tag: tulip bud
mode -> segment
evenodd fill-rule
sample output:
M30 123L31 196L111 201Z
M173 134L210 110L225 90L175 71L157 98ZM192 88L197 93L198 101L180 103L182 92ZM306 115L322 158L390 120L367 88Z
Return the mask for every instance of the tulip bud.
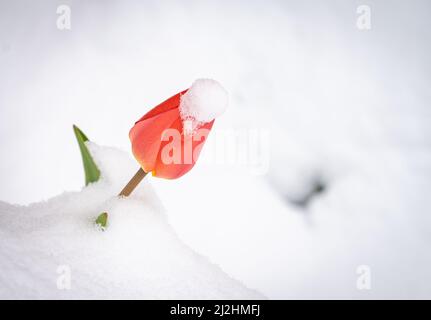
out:
M152 172L153 176L169 179L177 179L192 169L198 158L201 150L214 123L215 118L223 112L227 105L227 93L216 81L208 79L201 79L195 81L190 89L181 92L173 96L152 109L137 122L131 130L129 135L132 145L133 154L141 166L144 172Z

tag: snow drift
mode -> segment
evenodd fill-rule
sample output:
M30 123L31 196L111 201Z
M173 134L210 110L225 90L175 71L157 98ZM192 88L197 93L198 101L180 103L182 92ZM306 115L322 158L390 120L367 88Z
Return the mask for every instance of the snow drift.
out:
M161 204L147 180L141 185L130 198L112 197L136 168L134 161L116 149L104 148L88 143L92 154L102 172L102 179L78 192L68 192L42 203L37 203L27 206L14 206L0 202L0 299L57 299L61 298L84 299L102 298L157 299L239 299L262 298L260 294L247 288L181 242L168 223ZM109 211L109 228L105 231L98 230L94 222L95 217L102 211Z

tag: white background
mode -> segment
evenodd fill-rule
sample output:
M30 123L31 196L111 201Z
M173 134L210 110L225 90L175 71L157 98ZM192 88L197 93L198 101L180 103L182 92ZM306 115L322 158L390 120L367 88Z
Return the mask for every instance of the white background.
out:
M76 123L94 142L130 150L128 131L136 120L161 101L190 86L194 79L204 77L215 78L230 92L230 110L216 121L213 137L218 130L262 130L270 133L269 166L264 175L251 175L249 166L212 163L203 159L188 175L177 181L152 180L175 228L182 238L198 251L208 256L236 278L274 298L305 297L331 297L430 296L429 271L431 160L430 26L431 4L426 1L104 1L8 1L0 0L0 200L18 204L37 202L63 192L82 188L84 179L80 156L71 126ZM355 287L356 265L370 265L379 279L370 293L359 292ZM322 180L327 188L306 207L299 207L291 201L306 195L315 178ZM61 3L71 6L72 30L58 30L56 9ZM363 4L371 7L371 30L359 30L356 25L358 6ZM211 136L201 155L210 154L214 144Z

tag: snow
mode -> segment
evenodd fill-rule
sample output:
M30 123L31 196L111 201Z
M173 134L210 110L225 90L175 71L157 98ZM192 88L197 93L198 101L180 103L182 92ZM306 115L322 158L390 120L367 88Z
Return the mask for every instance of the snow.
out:
M90 144L92 154L102 171L103 179L79 192L67 192L44 202L22 207L0 202L0 299L64 299L124 298L139 299L189 299L194 298L217 299L251 299L264 297L255 291L249 289L223 272L220 268L192 250L180 241L168 222L163 207L148 181L142 184L130 198L113 197L137 166L126 154L115 149ZM101 211L109 212L109 225L105 232L100 230L94 225L94 220ZM70 272L70 289L64 286L68 280L64 280L65 272Z
M127 134L137 117L200 77L218 79L229 92L229 108L216 122L195 167L187 175L175 181L151 180L163 204L170 224L183 242L222 267L226 273L271 298L431 298L431 204L431 192L430 43L430 1L370 1L372 30L360 31L356 27L358 1L307 2L289 1L197 3L186 0L180 3L152 1L106 1L102 4L72 3L72 31L58 31L52 19L56 2L35 5L32 1L1 4L0 57L0 144L5 151L0 162L0 199L9 203L27 204L49 198L66 190L79 190L83 180L80 156L71 129L71 123L77 123L92 140L124 150L131 150ZM257 159L212 162L211 155L220 156L217 137L223 132L246 133L252 130L269 132L262 159L270 159L258 176L249 170ZM126 176L117 169L119 185L94 201L99 206L88 214L88 227L94 214L106 208L103 202L117 193L136 170L134 166ZM360 265L369 265L371 272L371 290L358 290L356 283ZM44 263L35 261L23 277L31 278ZM245 138L231 143L234 151L248 146ZM37 249L30 246L16 248L30 255ZM1 235L0 248L6 248L11 241L4 241ZM322 192L312 192L319 183L325 186ZM56 254L65 256L67 249L56 248ZM4 203L0 212L15 210ZM0 262L0 274L7 270L5 263ZM22 294L38 289L28 285ZM26 256L20 255L13 259L23 260Z
M186 93L181 96L179 110L183 122L187 121L189 129L192 131L198 128L202 124L207 123L224 113L228 105L228 95L226 91L217 81L210 79L196 79Z

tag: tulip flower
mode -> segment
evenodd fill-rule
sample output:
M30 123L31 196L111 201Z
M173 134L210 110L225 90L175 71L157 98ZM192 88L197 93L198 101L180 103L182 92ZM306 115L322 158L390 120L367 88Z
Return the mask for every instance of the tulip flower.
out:
M214 123L216 117L222 113L227 106L227 93L218 82L208 79L199 79L188 89L178 93L155 107L138 120L130 131L129 136L131 141L133 154L140 165L140 169L121 192L119 196L128 196L145 176L150 172L153 176L168 179L175 179L181 177L192 169L198 158L201 150Z
M192 169L198 158L201 150L214 123L216 117L223 113L227 106L228 99L226 92L218 82L208 79L197 79L190 88L175 95L153 108L137 121L130 131L129 136L132 146L132 151L140 166L139 170L119 194L119 196L128 196L150 171L153 176L168 179L175 179L181 177ZM102 230L106 229L108 218L107 212L103 212L97 218L95 222ZM83 157L85 166L89 162Z

